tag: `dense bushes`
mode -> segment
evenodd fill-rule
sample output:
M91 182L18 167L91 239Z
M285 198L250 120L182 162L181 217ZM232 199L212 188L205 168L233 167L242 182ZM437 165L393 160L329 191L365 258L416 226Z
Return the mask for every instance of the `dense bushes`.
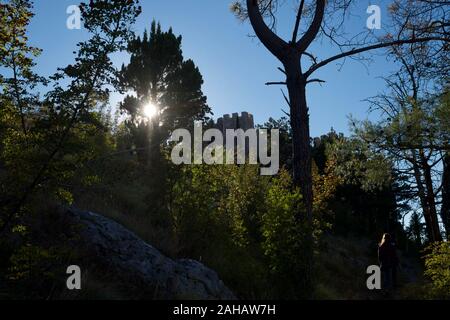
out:
M249 165L238 166L234 165L224 165L214 166L200 165L178 168L177 178L168 196L169 215L172 220L173 232L176 238L179 255L200 259L215 269L240 296L248 298L294 298L303 295L301 281L305 261L301 259L306 243L304 237L306 233L302 227L302 223L295 220L294 215L299 209L301 197L298 191L292 190L291 179L288 173L283 171L277 178L261 177L257 167Z
M448 242L441 242L439 243L434 243L428 247L428 253L425 257L425 275L430 278L431 282L429 286L429 297L434 298L441 298L450 299L450 246Z

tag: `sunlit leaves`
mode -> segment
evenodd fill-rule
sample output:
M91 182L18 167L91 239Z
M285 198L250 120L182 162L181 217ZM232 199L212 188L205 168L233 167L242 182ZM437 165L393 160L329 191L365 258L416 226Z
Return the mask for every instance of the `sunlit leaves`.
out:
M429 277L432 281L431 286L431 295L437 298L450 298L450 246L449 242L441 242L439 243L434 243L428 247L429 253L425 257L425 275Z
M374 190L381 190L382 188L390 185L392 181L391 175L392 165L387 157L382 154L374 152L369 148L368 144L361 140L357 139L351 139L344 138L335 141L335 143L329 145L327 152L329 159L337 165L333 167L335 175L347 183L354 184L361 184L362 188L367 191Z

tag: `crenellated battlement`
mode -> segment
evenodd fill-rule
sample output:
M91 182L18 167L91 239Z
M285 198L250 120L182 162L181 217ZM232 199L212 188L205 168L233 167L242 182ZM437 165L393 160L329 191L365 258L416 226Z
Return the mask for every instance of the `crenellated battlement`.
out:
M223 115L223 117L218 118L216 124L216 128L220 130L225 134L227 129L241 129L246 130L254 128L254 120L253 115L249 113L244 111L239 116L239 113L227 114Z

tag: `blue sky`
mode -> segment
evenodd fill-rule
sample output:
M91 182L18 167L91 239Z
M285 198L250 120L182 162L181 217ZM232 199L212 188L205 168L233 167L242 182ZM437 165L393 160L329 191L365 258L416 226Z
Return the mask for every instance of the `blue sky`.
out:
M256 123L262 123L270 117L278 118L284 115L281 109L288 110L278 86L265 87L264 82L283 80L283 75L276 69L281 64L255 39L248 36L253 32L248 22L243 23L236 19L229 10L230 0L142 0L143 11L134 28L136 32L141 33L150 26L152 19L159 20L164 30L172 27L175 33L183 36L183 50L185 58L193 59L203 75L205 82L203 90L207 96L216 118L225 113L248 111L254 114ZM357 62L348 60L340 72L337 64L330 64L316 75L327 82L323 85L313 84L308 86L308 97L310 112L311 133L313 137L328 132L331 127L340 132L348 133L348 115L351 114L359 120L367 117L368 104L362 100L376 94L385 88L384 83L379 77L387 74L393 67L385 58L380 56L367 68ZM30 37L32 44L44 50L43 54L39 57L37 70L46 75L52 74L56 69L72 62L76 43L86 39L87 35L83 30L70 30L66 28L66 10L69 5L80 3L76 0L35 0L35 16L30 27ZM369 1L361 0L354 12L356 16L352 20L350 27L362 31L365 26L368 15L366 11ZM288 33L294 22L294 15L289 4L280 14L280 23L278 31L283 35ZM314 44L313 51L321 58L325 58L335 51L328 43ZM128 60L124 53L114 57L115 62L119 65ZM116 94L112 100L113 107L119 98ZM383 5L383 1L372 1L373 4Z

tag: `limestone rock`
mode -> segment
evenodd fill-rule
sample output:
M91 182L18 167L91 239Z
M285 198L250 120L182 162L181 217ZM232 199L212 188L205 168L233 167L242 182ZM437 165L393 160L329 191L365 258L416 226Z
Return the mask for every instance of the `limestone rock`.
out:
M74 209L69 209L68 214L75 224L80 225L80 237L83 247L87 249L94 262L106 267L111 274L116 274L125 285L132 286L136 289L141 289L155 292L156 297L162 299L206 299L225 300L236 299L233 294L218 277L217 273L197 261L185 259L175 260L168 258L121 225L101 215Z

